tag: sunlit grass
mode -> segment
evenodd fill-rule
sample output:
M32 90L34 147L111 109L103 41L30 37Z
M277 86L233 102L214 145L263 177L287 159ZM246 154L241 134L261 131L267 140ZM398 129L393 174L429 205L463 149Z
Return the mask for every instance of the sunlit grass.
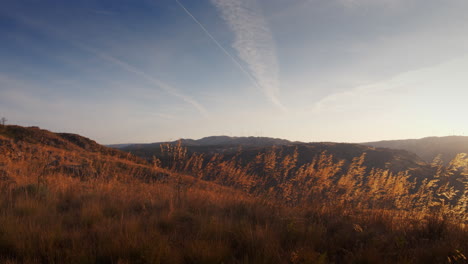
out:
M364 178L363 157L358 157L348 166L326 154L317 157L310 163L297 168L294 154L284 156L273 152L258 156L254 164L242 168L235 160L225 161L216 158L206 161L200 156L181 155L170 164L170 170L151 165L140 164L117 157L77 151L67 151L37 145L21 144L3 138L0 188L0 263L450 263L465 263L468 250L468 231L459 217L467 212L459 209L467 192L452 197L445 178L461 173L464 156L460 156L450 167L438 167L437 174L420 183L412 182L407 173L393 174L384 170L374 170Z

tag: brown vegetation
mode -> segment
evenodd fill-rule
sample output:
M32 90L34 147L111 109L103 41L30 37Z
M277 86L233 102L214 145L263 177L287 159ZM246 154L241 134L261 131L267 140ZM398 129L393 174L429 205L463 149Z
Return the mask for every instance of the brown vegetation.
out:
M446 167L438 157L432 164L424 177L413 177L409 171L395 173L387 169L367 168L364 164L366 154L354 158L348 165L344 160L335 160L331 154L323 153L313 158L311 162L298 166L298 151L286 155L273 147L267 151L258 153L251 161L243 161L239 158L241 153L227 160L220 154L215 154L208 159L202 154L187 155L187 151L182 145L161 145L164 155L163 166L192 175L204 180L217 182L222 185L233 186L260 197L264 197L287 205L298 206L307 206L312 203L324 206L341 206L351 210L391 210L403 217L422 219L428 216L436 215L442 218L449 218L462 224L468 221L467 193L468 185L468 154L459 154Z
M467 156L461 155L448 166L433 162L434 175L418 182L408 172L394 173L384 170L369 170L362 165L365 156L357 157L349 166L325 153L304 166L296 166L297 154L282 155L275 150L261 154L246 166L235 159L225 160L215 156L207 160L202 155L188 155L182 146L167 147L165 151L171 158L170 163L162 162L155 158L153 164L145 164L136 158L79 149L68 150L37 143L28 143L0 135L0 263L465 263L468 250L468 230L461 224L466 220L467 196ZM463 179L464 189L458 183L455 179Z

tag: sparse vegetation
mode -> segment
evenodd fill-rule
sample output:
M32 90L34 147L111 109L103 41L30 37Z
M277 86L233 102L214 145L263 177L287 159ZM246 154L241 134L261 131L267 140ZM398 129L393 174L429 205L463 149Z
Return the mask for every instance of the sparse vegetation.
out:
M366 155L355 158L349 165L341 160L335 161L331 154L323 153L305 165L297 166L298 153L284 154L275 149L258 154L252 162L242 163L236 158L226 160L216 155L210 158L197 154L189 155L181 145L166 148L165 152L171 159L155 159L149 164L125 153L92 151L83 147L66 148L58 142L53 148L42 141L15 140L14 135L5 132L0 138L0 263L467 263L468 249L467 210L468 160L466 155L460 155L447 167L436 160L431 166L433 174L424 179L415 179L407 172L394 173L387 170L366 168L363 164Z

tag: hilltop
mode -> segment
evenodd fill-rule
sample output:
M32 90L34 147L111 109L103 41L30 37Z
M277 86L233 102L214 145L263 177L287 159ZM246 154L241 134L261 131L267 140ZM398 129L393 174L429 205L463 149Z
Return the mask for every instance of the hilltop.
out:
M25 127L14 125L8 125L0 128L0 135L5 139L24 144L41 145L69 151L85 151L114 156L127 156L123 152L103 146L88 138L76 134L66 133L54 133L47 130L41 129L38 127Z
M448 136L446 137L428 137L420 139L394 140L380 141L375 142L361 143L364 145L374 147L406 150L414 153L427 162L430 162L439 155L445 164L449 162L459 153L468 153L468 136Z
M276 138L264 137L241 137L219 136L211 136L198 139L180 139L175 141L169 142L160 142L144 144L118 144L108 145L109 147L113 147L119 149L126 148L130 146L136 147L143 146L158 146L165 143L176 144L179 142L186 146L215 146L219 145L228 146L254 146L258 147L261 146L284 145L291 144L292 142L288 140Z
M24 127L13 125L9 125L0 127L0 154L5 159L10 159L10 166L17 166L19 170L24 170L25 163L31 163L37 166L41 169L47 169L48 172L60 173L76 177L83 177L94 178L106 174L125 175L133 172L137 177L154 178L167 177L167 173L162 170L156 170L145 160L125 152L103 146L88 138L76 134L64 133L56 133L36 127ZM7 164L1 162L0 167L0 173L6 176L9 168L5 168Z
M180 144L187 149L188 153L196 153L203 154L209 157L218 154L222 154L225 159L229 159L235 156L242 160L244 163L253 160L257 154L265 153L272 149L278 150L283 155L292 154L296 149L298 152L298 165L303 165L322 153L332 154L335 160L345 160L348 164L356 157L360 156L366 153L366 159L364 165L370 168L388 168L395 172L405 170L412 170L416 168L424 167L427 163L415 154L405 150L378 148L371 147L359 144L326 142L318 143L293 142L282 139L262 137L240 137L214 136L212 137L207 137L197 140L185 139L169 142L165 142L145 144L131 144L119 147L120 150L128 152L145 159L152 159L153 157L164 158L161 152L161 146L166 144L175 145Z
M460 155L448 166L424 163L413 154L404 151L374 148L353 144L284 142L280 145L260 146L224 146L221 139L207 140L225 152L213 152L213 145L184 146L182 142L160 144L160 158L140 158L129 153L102 146L90 139L73 134L55 133L34 127L0 126L0 263L316 263L464 263L468 250L467 228L459 224L468 222L466 207L467 195L468 155ZM206 148L204 153L188 152L189 147ZM415 178L418 168L425 170ZM415 170L405 170L415 165ZM397 171L399 166L406 171Z

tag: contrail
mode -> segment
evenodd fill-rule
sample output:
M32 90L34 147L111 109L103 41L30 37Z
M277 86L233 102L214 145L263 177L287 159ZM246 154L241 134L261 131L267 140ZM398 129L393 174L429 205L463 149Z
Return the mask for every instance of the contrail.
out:
M271 31L255 0L211 0L221 13L222 18L225 20L235 35L235 40L233 46L236 50L240 58L247 64L250 71L266 96L272 103L284 111L285 107L280 103L279 96L278 61L275 49L275 45Z
M254 85L258 89L263 92L270 101L285 112L286 108L281 103L278 97L279 88L277 76L277 59L274 50L271 34L262 16L256 16L255 12L248 11L245 7L239 5L239 1L228 0L229 2L211 0L213 4L221 10L224 18L236 35L236 40L234 47L239 53L240 58L247 64L250 70L245 67L222 45L216 39L201 23L179 0L175 0L176 2L220 49L229 57L248 78Z
M204 106L194 99L178 90L174 87L144 72L136 67L94 48L87 45L77 40L74 36L48 24L42 23L39 21L22 16L18 16L19 21L34 28L38 29L48 34L59 38L82 50L93 54L100 58L100 59L119 66L125 70L141 77L153 85L173 96L178 98L194 107L204 116L208 116L208 112Z
M190 97L182 93L175 88L168 84L158 79L153 77L137 68L131 65L112 56L106 54L100 51L80 43L75 42L74 44L80 47L85 50L94 54L104 60L119 66L127 71L135 74L145 79L154 85L161 88L168 93L174 96L179 98L195 107L199 112L206 116L208 115L207 110L199 103Z
M175 0L180 7L184 10L186 14L190 16L195 23L199 25L199 26L212 41L235 63L238 67L253 83L257 88L261 90L262 89L258 83L252 75L238 62L234 56L227 51L201 23L196 18L179 0Z

